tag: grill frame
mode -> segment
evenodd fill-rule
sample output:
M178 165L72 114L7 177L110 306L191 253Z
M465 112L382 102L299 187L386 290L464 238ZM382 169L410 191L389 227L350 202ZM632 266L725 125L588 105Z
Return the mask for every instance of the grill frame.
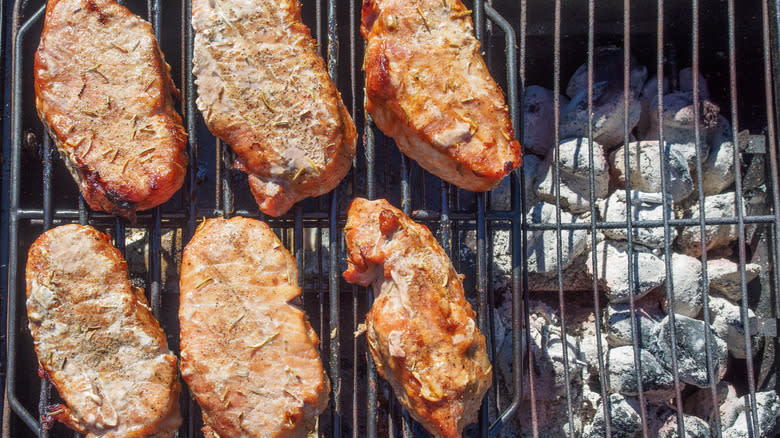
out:
M780 226L780 203L777 196L773 196L773 214L750 216L743 211L740 166L735 166L737 173L737 216L724 218L705 218L703 213L699 219L673 219L668 208L662 221L641 221L632 219L629 202L626 222L591 221L574 224L561 223L561 209L560 192L556 190L557 217L555 223L529 223L523 212L527 211L522 195L525 191L523 178L515 173L511 177L512 208L508 211L497 211L489 209L490 199L488 194L474 194L474 208L467 211L457 208L459 192L448 184L440 183L440 204L438 209L433 208L413 209L413 174L419 171L415 164L403 156L399 157L401 210L425 224L435 224L439 229L438 238L449 255L452 251L453 228L462 225L476 230L476 290L478 322L481 329L491 340L492 332L490 327L492 290L488 273L489 265L490 231L499 228L511 230L512 254L511 294L512 298L512 338L514 365L513 369L515 385L513 399L500 410L496 418L488 418L488 400L495 395L488 395L481 411L479 426L473 431L478 437L494 436L517 411L521 404L523 376L528 375L531 383L530 392L534 392L533 373L529 373L530 355L523 355L523 349L531 351L529 314L525 310L529 308L528 277L527 262L522 255L527 245L527 232L532 231L555 231L559 260L562 250L561 233L567 230L581 229L591 231L592 247L595 247L597 231L610 228L627 228L629 253L633 246L631 230L638 228L665 228L666 291L672 304L674 298L670 261L671 248L670 233L671 227L686 226L699 226L704 237L704 225L735 224L739 231L739 250L743 311L747 315L748 292L745 277L745 224L767 224L772 230L771 236L776 236ZM161 293L161 238L163 229L174 227L184 230L185 242L193 233L199 217L239 215L262 218L275 228L292 232L292 247L288 238L285 242L295 256L299 270L299 282L304 282L304 229L329 229L329 248L339 247L339 231L345 220L345 213L340 206L340 192L336 191L316 201L321 208L307 209L299 205L281 219L269 219L251 210L236 209L231 171L224 165L231 162L231 151L217 140L215 150L216 174L215 209L199 209L196 202L198 163L198 149L205 145L197 139L203 125L195 105L195 88L191 70L193 33L188 21L190 0L182 0L183 19L181 28L182 60L182 77L180 82L184 98L182 113L186 127L190 135L188 149L191 159L188 175L183 190L186 208L184 213L171 214L158 207L150 213L139 214L138 223L148 230L150 246L148 289L152 309L156 316L160 315L163 297ZM25 38L31 38L30 29L42 21L41 9L31 15L26 1L18 0L14 5L12 43L12 70L13 82L9 88L11 103L11 139L7 149L11 158L9 166L10 174L4 182L10 184L7 218L8 224L8 240L4 241L3 254L8 256L7 280L8 302L8 372L7 376L8 406L28 427L42 437L51 436L48 432L39 430L39 423L17 397L17 356L20 331L27 330L17 316L23 303L20 293L23 283L18 276L21 257L19 250L26 252L26 248L19 248L19 225L21 221L41 223L45 230L60 222L79 222L111 227L115 236L125 236L129 223L109 215L89 212L83 200L79 200L78 209L59 209L54 207L51 184L54 162L52 145L48 136L43 136L43 196L41 209L27 209L19 207L21 159L20 155L23 141L22 106L22 77L25 62L30 60L21 55ZM519 43L517 50L505 50L507 80L505 90L516 132L522 125L519 110L519 88L526 84L527 51L528 39L527 0L521 0L520 29L518 40L513 25L492 7L493 1L474 0L473 6L476 36L485 42L488 59L499 49L493 41L503 33L506 47L513 48ZM338 84L340 41L339 27L349 26L349 49L352 114L357 123L361 118L362 105L358 104L362 79L358 70L360 63L358 56L362 42L356 28L360 8L358 0L349 0L348 8L344 5L337 6L337 0L304 1L305 7L315 5L317 20L312 30L320 42L327 40L327 64L332 77ZM776 147L774 93L778 93L779 81L771 81L773 62L778 64L777 48L771 46L770 39L777 45L777 18L780 7L777 2L772 2L771 18L769 0L762 2L762 14L766 104L769 168L770 176L766 181L772 185L772 194L778 194L778 165ZM361 127L358 123L359 131L364 134L356 160L364 159L366 178L364 190L354 189L356 181L355 171L350 176L354 191L373 199L377 197L379 180L377 170L381 153L378 149L390 143L372 124L367 114ZM372 437L378 434L377 422L380 411L377 406L382 388L371 359L367 355L363 359L368 377L365 413L365 420L357 418L364 412L358 402L357 372L353 374L352 418L354 431L365 421L367 436ZM327 341L329 349L327 364L333 387L330 408L322 415L329 415L330 429L326 436L339 436L345 431L342 422L344 411L342 392L342 367L340 363L342 344L338 335L333 341ZM321 310L323 305L323 293L329 297L327 313L329 333L334 329L341 333L341 315L351 310L341 301L348 295L340 279L339 258L328 256L327 290L319 294ZM734 0L728 0L729 34L729 65L731 104L731 117L735 144L739 144L736 69L736 26ZM561 66L562 0L554 0L554 96L560 96ZM405 437L421 434L418 428L405 412L399 415L398 408L392 405L383 411L389 411L389 434L398 428ZM596 25L594 0L588 2L588 36L587 58L589 83L593 83ZM664 61L664 0L657 0L658 14L657 29L657 70L661 79L666 65ZM601 345L602 322L596 317L596 332L598 337L602 400L601 408L606 415L609 408L607 395L604 356L607 348ZM694 18L693 45L694 90L697 90L700 6L698 0L692 0L691 10ZM182 408L186 417L181 436L196 436L195 427L199 419L197 407L186 395ZM558 265L557 276L559 311L561 315L563 343L566 344L566 299L563 282L563 270ZM623 19L622 32L625 43L624 53L630 53L631 29L631 0L623 0ZM148 19L153 24L156 36L160 39L162 18L160 0L147 0ZM755 400L755 378L752 365L748 369L749 392L751 401L750 412L754 424L758 424ZM357 322L360 310L357 295L365 294L372 300L373 294L370 289L351 287L353 319ZM773 257L772 273L774 282L774 294L777 299L778 254L780 256L780 240L775 238L771 250ZM682 400L678 373L674 371L679 433L683 436ZM46 381L42 381L39 412L43 412L51 397L51 389ZM567 386L566 400L570 434L574 435L571 387ZM593 277L593 301L596 314L601 312L598 277ZM643 399L641 383L638 338L634 336L634 347L640 393L639 398ZM629 107L628 92L630 65L624 63L625 109ZM594 180L592 172L589 181L591 192L591 218L597 218L594 195ZM349 9L350 17L348 23L338 22L337 17L341 8ZM645 404L640 402L644 436L648 436ZM530 399L531 419L535 426L538 422L535 399ZM593 131L589 131L590 167L593 168ZM634 304L634 284L630 281L631 293L630 306L632 317L636 311ZM556 143L558 145L560 120L555 111ZM588 98L592 126L593 95L591 87ZM560 169L556 159L554 177L560 183ZM352 354L357 355L360 340L353 340ZM705 294L704 317L708 322L707 294ZM116 238L116 245L124 251L124 239ZM701 139L697 128L697 151L701 150ZM626 122L624 137L628 142L630 131ZM596 251L591 250L592 262L597 265ZM567 349L563 348L564 364L568 364ZM712 362L707 360L710 374L714 375ZM636 319L632 318L633 331L637 332ZM706 262L707 250L702 249L702 259ZM700 153L696 163L697 169L701 169ZM748 351L748 364L752 363L752 354ZM699 101L698 90L694 94L695 103ZM319 332L325 345L326 333ZM206 153L211 152L210 145L206 143ZM568 380L569 369L567 365L564 369ZM612 427L607 420L607 435ZM354 360L354 367L358 372L358 361ZM665 188L667 176L661 177ZM626 189L631 185L626 176ZM556 109L561 105L556 97ZM704 263L705 287L707 277ZM708 347L708 358L713 355ZM400 416L400 427L395 426ZM659 78L659 91L663 88ZM739 155L735 152L735 160L739 160ZM697 175L701 184L701 171ZM715 394L714 383L710 390ZM557 158L558 146L554 150ZM628 154L624 160L628 165Z

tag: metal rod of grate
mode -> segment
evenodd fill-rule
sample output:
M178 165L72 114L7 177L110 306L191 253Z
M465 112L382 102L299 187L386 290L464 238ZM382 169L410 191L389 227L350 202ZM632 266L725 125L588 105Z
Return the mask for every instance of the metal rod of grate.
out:
M559 261L564 247L563 232L574 230L590 231L592 271L598 272L597 233L609 229L626 229L628 254L634 254L633 231L643 227L664 229L665 291L671 309L675 301L671 260L673 227L698 227L704 241L707 225L737 225L742 321L747 321L748 301L745 266L746 225L765 224L771 231L772 274L776 285L780 255L780 210L774 98L771 38L770 1L762 2L763 58L769 165L773 214L749 215L743 210L741 158L735 147L736 193L734 217L705 218L704 209L697 219L675 219L666 188L671 176L665 164L661 176L664 211L663 220L640 220L632 217L630 201L625 222L597 220L594 173L589 172L590 221L563 223L560 187L560 94L562 55L562 25L568 3L555 0L552 26L555 130L554 167L556 216L552 222L532 223L526 215L526 181L523 168L510 177L511 208L507 211L492 210L489 194L470 195L421 171L414 163L394 151L392 141L376 129L362 105L361 39L359 33L360 1L304 0L303 7L314 11L312 31L325 53L329 72L347 99L347 104L363 135L352 172L341 186L350 185L314 201L314 208L298 205L283 218L269 218L241 204L231 166L231 149L207 134L195 105L196 91L191 71L194 35L190 24L191 0L181 0L179 28L182 112L189 137L189 172L179 200L139 215L136 223L89 211L82 198L71 208L55 208L57 187L52 184L57 155L48 136L42 140L42 201L40 206L21 205L22 144L32 90L23 89L23 80L31 71L30 51L43 18L43 1L14 2L11 98L10 187L8 246L8 335L7 400L12 411L31 432L40 437L54 436L39 421L53 401L52 387L42 378L36 414L18 383L31 380L34 370L22 369L24 285L19 276L26 248L19 245L23 237L62 223L77 222L110 229L116 246L124 252L129 228L144 228L149 240L147 291L156 317L178 297L162 294L162 236L165 230L181 230L183 243L193 235L199 218L239 215L264 219L279 233L296 258L305 308L320 310L312 319L318 322L323 354L332 386L329 409L319 418L319 436L395 436L426 436L389 395L389 388L379 377L362 339L352 336L373 298L373 290L345 285L339 278L346 196L397 196L404 213L435 228L443 248L459 266L460 243L456 237L465 231L476 231L475 299L479 326L487 338L491 359L495 359L491 262L493 231L503 229L511 231L511 399L502 399L497 390L490 390L479 416L479 425L469 432L474 436L495 436L519 414L529 415L534 437L539 436L539 409L530 324L527 251L529 232L554 232ZM519 16L504 17L494 7L494 1L474 0L472 6L477 36L483 43L491 68L498 62L506 73L505 90L517 134L523 125L519 102L527 84L529 41L527 0L519 1ZM595 0L587 2L588 165L594 169L593 92L597 28ZM730 111L734 145L738 144L737 35L734 1L729 0L727 14ZM601 410L605 417L605 436L612 436L606 362L607 347L602 344L603 322L596 316L595 325ZM631 61L632 1L623 0L622 26L624 110L628 114ZM666 59L664 0L657 0L656 59L659 102L663 97L664 69L675 69ZM160 0L126 1L137 12L145 12L159 40L170 36L163 14L171 7ZM691 1L694 108L699 112L700 1ZM179 436L200 436L200 410L185 388L181 397L184 420ZM747 377L750 430L759 435L752 349L747 348ZM678 433L684 437L683 397L675 342L671 344ZM556 267L557 296L563 345L567 345L567 300L561 264ZM199 203L199 162L214 166L213 199ZM576 436L573 387L565 386L566 434ZM317 277L313 280L305 276L306 233L313 233ZM644 401L639 335L633 335L632 340L639 400ZM632 333L637 334L634 268L631 258L628 267ZM592 277L594 313L601 316L603 308L598 275ZM715 375L708 329L705 340L708 376ZM642 434L649 437L647 410L640 402ZM565 381L571 374L568 348L562 348ZM705 291L707 287L707 251L703 244L701 255ZM702 160L699 152L695 162L699 187L702 183ZM664 164L663 124L659 124L659 153ZM710 328L707 297L704 293L704 323ZM628 118L624 121L624 142L631 138ZM701 132L696 126L696 150L701 153ZM387 173L401 174L396 188ZM710 378L709 391L716 397L715 379ZM720 437L720 419L716 409L715 430ZM438 196L426 196L425 190L438 190ZM625 177L625 191L631 190L630 177ZM350 48L345 56L339 49L345 44ZM628 148L622 158L628 168ZM672 337L676 327L672 311ZM471 195L473 202L461 201Z

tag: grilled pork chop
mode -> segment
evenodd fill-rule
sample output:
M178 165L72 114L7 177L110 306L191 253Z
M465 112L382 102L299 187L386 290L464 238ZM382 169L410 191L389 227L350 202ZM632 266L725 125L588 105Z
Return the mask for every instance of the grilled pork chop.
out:
M399 149L431 173L462 188L473 191L489 190L521 163L520 145L515 139L503 94L492 78L479 52L479 42L474 38L470 13L459 0L367 0L363 3L361 32L367 41L365 60L367 109L380 129L394 139Z
M178 400L180 388L177 371L177 359L168 349L165 334L151 312L142 291L131 284L126 263L120 252L110 244L110 237L88 226L64 225L50 230L38 237L30 249L26 268L27 310L29 326L40 365L67 405L50 406L50 417L91 438L171 437L181 423Z
M465 299L461 276L455 270L450 260L426 227L418 224L384 200L370 201L357 197L349 208L345 233L350 265L344 275L348 282L365 286L371 285L378 296L366 317L368 345L378 371L392 386L398 399L427 430L438 437L459 437L464 427L475 421L483 396L491 384L492 369L486 351L486 341L475 324L475 313Z
M35 77L36 105L41 119L50 133L87 203L94 209L133 218L136 211L149 209L167 201L182 185L188 161L185 150L186 136L179 114L174 110L171 94L179 94L170 77L170 66L166 63L154 37L151 25L112 0L49 0L41 40L35 56Z
M231 146L237 157L237 167L248 174L250 186L261 211L272 216L281 216L295 203L305 198L324 194L335 188L348 171L355 152L356 129L342 102L340 94L329 76L308 29L301 21L298 0L259 1L193 0L192 24L195 31L194 73L199 95L197 103L211 132Z
M318 351L319 340L302 311L287 303L300 294L295 260L265 223L251 219L237 217L232 219L209 219L202 224L185 248L182 263L179 316L181 332L181 373L203 411L204 432L207 437L303 437L328 403L329 382L323 368Z

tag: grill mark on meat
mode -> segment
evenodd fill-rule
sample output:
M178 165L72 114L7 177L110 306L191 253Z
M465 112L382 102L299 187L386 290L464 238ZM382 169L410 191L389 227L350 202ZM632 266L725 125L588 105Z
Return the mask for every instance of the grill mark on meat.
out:
M135 204L125 196L116 192L106 184L104 180L101 179L99 173L94 171L88 165L80 165L80 174L85 176L88 185L94 193L100 193L104 196L106 200L114 206L114 211L122 211L127 212L128 217L134 220Z
M101 8L97 6L94 0L86 0L86 4L87 8L90 12L96 12L98 15L98 19L100 23L105 24L106 20L106 17L104 13Z

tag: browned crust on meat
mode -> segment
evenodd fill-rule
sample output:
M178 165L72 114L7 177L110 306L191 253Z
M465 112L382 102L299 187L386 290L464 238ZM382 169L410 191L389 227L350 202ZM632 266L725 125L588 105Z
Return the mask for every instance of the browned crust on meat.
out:
M90 438L147 437L171 437L181 423L178 400L179 386L176 357L168 350L165 334L149 309L142 290L132 286L129 279L127 265L121 254L110 242L110 237L88 226L66 225L51 230L38 237L29 250L26 271L28 320L40 366L66 403L53 410L52 417Z
M462 279L427 227L418 224L384 200L370 201L357 197L349 208L345 233L350 265L343 275L348 282L365 286L372 285L377 296L366 317L368 345L379 374L391 384L398 399L427 430L438 437L459 437L464 427L475 421L483 397L491 383L492 369L488 361L485 338L476 327L474 311L465 298Z
M327 407L329 386L317 347L320 342L303 311L287 303L300 294L295 260L265 223L252 219L238 217L230 219L208 219L201 225L185 248L182 261L180 317L182 375L202 409L204 424L203 433L208 437L302 437L312 427L317 415Z
M399 149L431 173L462 188L473 191L484 191L492 188L521 163L520 145L516 140L503 94L491 76L479 51L480 46L474 37L470 13L460 0L366 0L363 5L361 31L367 42L364 64L366 76L366 109L383 132L394 139Z
M296 0L283 0L258 4L250 10L244 10L229 1L194 0L193 5L193 26L196 32L194 72L199 94L198 105L211 132L226 142L237 155L237 167L248 174L250 187L261 211L272 216L284 215L297 201L326 193L334 189L349 170L355 153L356 129L308 29L301 21L300 6Z
M154 37L151 25L112 0L50 0L47 5L45 23L34 65L37 110L86 201L92 209L133 218L136 211L146 210L166 202L182 186L188 161L186 150L187 137L178 114L173 107L173 95L179 96L170 76L170 66L166 63Z

